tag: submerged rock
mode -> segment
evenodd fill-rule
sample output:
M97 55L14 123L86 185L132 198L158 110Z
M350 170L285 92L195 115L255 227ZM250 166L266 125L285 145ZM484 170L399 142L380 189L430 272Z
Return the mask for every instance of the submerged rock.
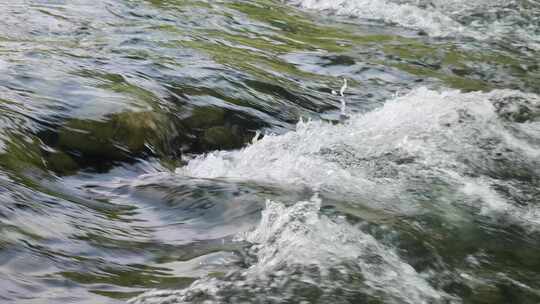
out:
M48 169L61 175L69 175L75 173L79 170L79 166L75 160L71 156L66 153L62 152L55 152L51 153L46 153L45 160L46 165Z
M168 113L153 111L129 112L111 114L100 120L82 119L70 119L58 127L54 127L38 133L39 144L32 150L42 169L50 170L61 175L75 174L80 168L92 168L105 171L118 162L127 162L146 157L155 157L166 164L173 163L173 168L181 158L182 153L203 153L213 150L224 150L240 148L252 138L254 131L261 127L262 123L256 119L238 112L210 106L193 108L184 119Z
M241 145L242 145L242 135L237 133L238 128L230 128L223 126L216 126L218 127L213 127L206 130L202 139L202 145L209 150L220 149L232 149Z
M17 136L13 136L6 140L6 146L2 154L0 152L0 166L4 166L14 172L20 172L34 167L44 169L44 164L41 152L40 143L37 139L22 138Z
M123 113L110 115L107 120L102 121L73 119L65 123L58 131L56 147L79 158L98 158L105 161L121 161L145 154L154 154L160 156L172 153L171 143L178 135L177 130L172 122L163 114L151 112L127 112Z
M240 107L233 109L207 105L203 106L188 105L181 108L176 104L171 104L167 109L155 104L151 107L134 111L115 112L100 116L66 116L40 118L39 123L31 127L24 121L14 121L8 115L0 136L0 165L15 173L24 175L29 171L53 172L58 175L67 175L74 174L81 169L91 168L100 171L106 171L120 162L131 162L152 156L167 167L178 167L183 153L205 153L212 150L238 149L251 140L255 131L265 127L263 120L255 115L246 112Z
M221 108L208 106L204 106L193 109L191 115L187 119L183 120L183 124L193 129L201 129L205 128L219 125L223 125L225 122L226 111Z
M185 130L189 130L190 134L185 151L192 153L202 153L214 150L227 150L241 148L245 143L249 142L257 130L264 127L264 123L257 118L226 109L209 106L194 108L191 114L188 118L180 121Z

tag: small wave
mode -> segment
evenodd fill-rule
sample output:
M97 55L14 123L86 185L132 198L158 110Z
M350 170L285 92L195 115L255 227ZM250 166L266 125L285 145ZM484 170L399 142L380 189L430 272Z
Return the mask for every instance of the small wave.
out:
M336 1L304 0L290 2L293 4L308 9L322 11L328 11L340 15L354 16L365 19L377 19L388 23L392 23L411 28L424 30L429 34L433 36L446 36L453 35L464 32L466 29L457 22L448 16L440 12L434 11L429 11L408 3L395 3L390 1L378 0L342 0Z
M465 36L481 40L488 38L516 38L534 48L540 47L540 38L536 24L538 19L537 12L537 4L526 1L473 1L453 0L449 1L435 0L417 0L413 1L399 0L340 0L336 1L320 0L293 0L288 3L307 9L330 12L340 15L353 16L365 19L373 19L413 29L421 30L434 37Z
M361 296L384 298L389 303L436 303L451 299L445 293L436 290L418 273L409 265L401 260L391 249L378 243L372 236L338 218L334 220L318 213L322 202L316 195L311 200L298 202L289 207L275 201L267 201L260 223L256 229L238 236L237 241L246 241L253 245L248 249L256 262L242 271L229 274L224 278L205 278L197 281L188 289L176 291L152 291L130 301L133 304L168 303L236 303L248 300L252 303L268 303L292 301L298 303L347 303ZM310 295L304 290L312 290L311 286L316 286L317 291Z

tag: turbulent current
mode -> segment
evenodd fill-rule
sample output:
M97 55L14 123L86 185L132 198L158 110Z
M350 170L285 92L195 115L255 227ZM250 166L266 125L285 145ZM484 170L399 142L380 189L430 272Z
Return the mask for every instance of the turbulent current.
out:
M322 122L299 123L296 131L281 135L270 135L239 151L210 153L192 160L175 174L201 178L225 178L237 181L251 181L261 184L276 184L284 187L301 186L329 197L329 206L340 200L342 205L331 207L361 209L356 216L369 218L353 225L349 224L343 215L331 216L321 213L321 199L317 194L309 200L278 203L268 199L261 221L255 230L239 235L236 239L250 243L249 250L256 262L221 279L212 278L198 281L186 290L171 292L152 292L137 299L133 303L233 302L293 301L355 303L374 298L381 298L390 303L462 302L444 291L445 277L450 276L462 284L487 284L486 280L504 273L475 274L476 259L483 255L481 240L475 240L477 248L470 251L458 269L437 261L420 273L397 255L394 248L383 240L378 240L365 231L370 221L383 222L385 227L376 227L393 235L393 225L433 236L447 229L473 234L478 220L493 228L511 225L525 233L535 233L540 227L540 211L537 201L539 193L540 160L539 121L529 121L530 115L540 115L540 100L538 96L509 91L464 94L453 90L439 93L422 88L403 96L389 101L380 109L352 117L345 124L333 125ZM437 251L438 244L434 244L433 260L446 253ZM441 266L445 273L434 273ZM301 287L317 289L308 292Z
M461 0L420 0L414 1L396 0L298 0L289 2L302 7L366 19L374 19L420 30L432 36L467 36L482 40L489 38L507 42L525 44L533 48L540 48L540 38L539 23L540 13L537 9L538 2L534 0L479 0L466 2Z
M313 0L191 1L171 0L0 1L0 303L120 303L143 304L204 303L489 303L540 303L540 4L536 1Z

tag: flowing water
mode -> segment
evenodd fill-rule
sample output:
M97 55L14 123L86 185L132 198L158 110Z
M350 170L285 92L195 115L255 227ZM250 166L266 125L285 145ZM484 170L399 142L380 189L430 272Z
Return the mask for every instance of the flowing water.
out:
M291 0L213 1L177 0L0 0L0 303L415 303L540 303L540 3L536 0Z

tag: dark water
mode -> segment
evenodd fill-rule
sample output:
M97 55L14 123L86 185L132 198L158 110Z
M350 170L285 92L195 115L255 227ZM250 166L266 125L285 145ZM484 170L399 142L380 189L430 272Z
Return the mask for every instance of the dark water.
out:
M276 303L540 303L540 96L540 3L532 0L495 1L307 0L286 1L80 0L0 0L0 303ZM344 97L338 94L345 78Z

